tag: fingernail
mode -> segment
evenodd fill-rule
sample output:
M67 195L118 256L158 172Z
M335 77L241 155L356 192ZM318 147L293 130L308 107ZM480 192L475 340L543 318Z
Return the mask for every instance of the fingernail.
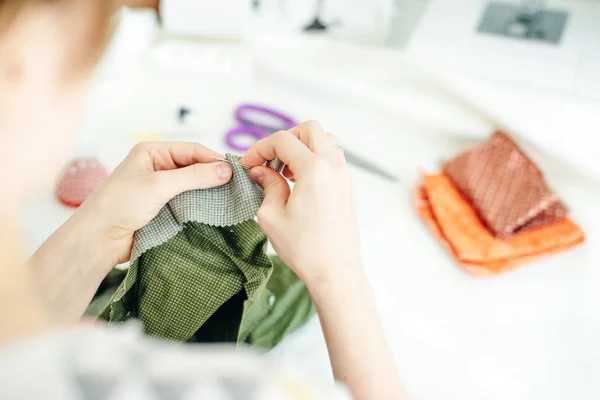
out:
M263 180L264 176L260 169L255 168L250 171L251 178L252 178L256 183L261 184Z
M232 170L230 165L226 163L221 163L216 167L217 178L223 180L230 178L232 174Z

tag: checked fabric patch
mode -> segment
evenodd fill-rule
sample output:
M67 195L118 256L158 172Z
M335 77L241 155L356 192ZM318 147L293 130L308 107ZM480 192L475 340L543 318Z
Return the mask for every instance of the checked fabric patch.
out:
M501 132L495 132L488 141L456 157L444 166L444 171L469 202L493 234L499 238L507 238L520 232L549 226L562 220L567 216L568 210L547 185L542 173L509 136Z
M287 334L302 326L315 312L306 288L293 272L278 259L267 257L267 239L253 219L264 198L263 190L254 183L235 157L227 155L234 171L230 183L217 188L186 192L171 200L148 225L136 232L130 268L108 305L101 314L101 318L113 323L119 323L134 318L141 320L147 334L175 341L250 343L265 349L271 349Z

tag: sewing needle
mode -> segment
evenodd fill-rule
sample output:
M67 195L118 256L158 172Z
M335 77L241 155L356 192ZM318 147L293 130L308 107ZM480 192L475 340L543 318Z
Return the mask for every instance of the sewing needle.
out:
M229 160L222 158L214 156L210 156L210 158L220 161L225 162L232 164ZM253 169L251 168L253 167L240 163L236 163L241 166L243 166L241 167L247 170Z

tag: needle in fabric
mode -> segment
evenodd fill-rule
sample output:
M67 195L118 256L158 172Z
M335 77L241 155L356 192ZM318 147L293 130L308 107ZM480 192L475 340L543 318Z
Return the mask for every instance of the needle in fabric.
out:
M211 158L219 161L226 162L232 164L229 160L222 158L214 156L209 157ZM248 170L252 169L252 167L241 163L236 163L238 164L244 168L244 169Z

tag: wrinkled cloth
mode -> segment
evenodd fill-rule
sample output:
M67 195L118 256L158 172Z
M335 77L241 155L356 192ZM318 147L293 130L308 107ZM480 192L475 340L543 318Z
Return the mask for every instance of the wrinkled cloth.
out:
M201 343L228 342L237 342L244 343L263 350L270 350L278 344L287 336L300 328L315 315L314 305L304 283L276 256L270 256L273 267L273 271L265 289L257 296L252 305L247 307L245 316L241 320L239 308L236 310L236 297L232 298L217 310L187 341ZM109 274L86 311L86 317L97 318L110 304L119 286L128 272L116 269ZM126 321L129 317L121 315L118 320ZM105 314L103 318L110 321L109 315ZM237 299L237 304L243 303L243 299ZM156 333L154 334L163 337L164 334Z
M541 172L535 165L519 148L510 137L501 132L495 132L489 140L458 156L444 165L444 171L466 198L489 229L496 237L506 238L520 231L547 226L559 221L567 216L568 211L547 185Z
M110 306L101 316L111 322L123 322L132 317L140 320L148 334L176 341L187 341L222 307L232 300L234 309L225 321L232 323L221 327L221 332L211 342L236 342L245 305L250 308L254 300L260 298L272 273L272 265L266 253L267 240L255 221L251 220L234 226L223 228L192 222L186 223L181 231L164 244L148 250L132 263L124 282ZM269 310L263 309L261 315Z
M248 333L244 341L254 347L267 350L272 348L283 340L288 335L299 329L311 318L315 315L314 305L305 285L278 257L270 257L273 264L273 273L267 284L264 299L267 303L262 306L269 308L269 313L262 318L250 317L246 321L259 321L253 326L248 326L244 331ZM256 307L249 312L256 312L260 309Z
M571 249L585 241L585 234L574 222L566 218L547 226L529 229L504 240L495 237L480 219L476 211L462 195L449 177L442 173L422 176L423 185L415 188L415 206L418 214L435 236L450 252L464 270L473 275L480 276L494 275L509 271L538 259Z
M267 350L273 347L287 334L302 326L315 312L307 290L295 275L276 258L276 268L266 253L267 239L253 218L261 204L264 194L233 156L227 156L233 168L233 179L223 187L186 192L170 201L151 222L135 234L131 265L126 276L100 317L114 324L134 318L140 320L147 334L169 340L217 343L250 343Z

